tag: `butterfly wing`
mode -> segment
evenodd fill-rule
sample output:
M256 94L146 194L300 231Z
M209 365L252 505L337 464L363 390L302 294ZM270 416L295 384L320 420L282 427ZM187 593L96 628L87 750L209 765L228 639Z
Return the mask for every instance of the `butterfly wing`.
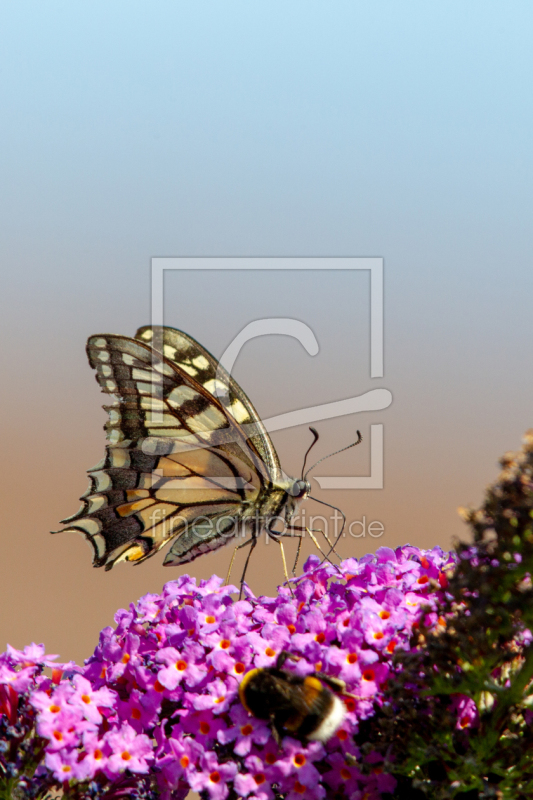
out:
M103 392L111 396L114 404L104 407L110 413L106 428L109 441L104 461L89 471L90 486L83 498L82 508L74 516L62 521L72 530L84 534L94 548L94 565L110 568L120 560L143 561L174 537L181 544L164 563L183 563L226 543L228 534L245 510L256 506L261 493L269 483L269 465L242 431L238 422L206 388L183 368L140 340L106 334L90 337L87 346L88 358Z
M277 481L283 476L276 451L260 417L248 397L239 385L228 373L218 360L213 356L194 339L182 331L167 326L143 326L136 332L135 337L153 347L202 385L210 394L219 396L227 411L235 420L260 455L272 480Z

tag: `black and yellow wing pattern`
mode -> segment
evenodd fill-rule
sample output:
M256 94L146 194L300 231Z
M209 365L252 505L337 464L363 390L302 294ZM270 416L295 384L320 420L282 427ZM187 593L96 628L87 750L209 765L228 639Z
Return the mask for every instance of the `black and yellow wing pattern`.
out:
M183 564L228 542L240 528L255 537L282 513L288 522L305 493L300 482L284 477L275 450L259 416L243 391L213 356L186 333L167 327L142 327L134 338L107 334L91 336L87 344L88 357L102 391L109 395L106 456L88 472L91 484L82 499L82 508L73 516L62 521L67 530L84 534L94 549L93 566L110 568L119 561L143 562L171 540L175 540L164 561L165 565Z

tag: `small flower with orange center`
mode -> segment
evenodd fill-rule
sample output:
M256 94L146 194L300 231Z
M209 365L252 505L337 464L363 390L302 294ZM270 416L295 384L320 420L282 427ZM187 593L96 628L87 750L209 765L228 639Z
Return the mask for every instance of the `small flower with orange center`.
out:
M158 765L162 772L168 786L176 786L179 780L186 780L189 773L195 770L198 763L204 752L204 747L191 736L186 736L175 731L175 735L168 738L169 755L161 761Z
M341 648L332 646L327 649L324 660L326 665L325 671L345 681L347 685L351 685L359 680L361 672L359 663L360 657L360 652L358 646L356 650L355 642L348 642L349 647Z
M40 690L34 691L31 696L30 702L33 708L40 713L41 717L51 719L60 712L63 708L68 707L71 693L70 687L66 684L56 686L53 690L46 692Z
M224 681L219 678L216 678L207 685L205 693L198 695L193 693L190 697L193 707L197 710L211 710L213 714L218 715L225 713L233 702L236 695L236 682L231 680L229 688Z
M364 697L368 697L374 695L378 692L380 685L387 679L389 672L389 668L387 664L379 661L374 662L362 667L360 686L358 692Z
M131 772L141 774L149 772L149 765L154 758L152 745L148 736L144 734L137 734L130 725L124 722L120 729L110 730L104 736L104 740L111 753L108 759L106 768L108 773L118 775L127 769Z
M222 729L218 735L218 740L224 744L234 741L234 752L240 756L247 756L250 752L253 744L260 746L264 746L271 736L270 729L266 723L249 715L242 705L236 705L231 708L230 713L230 718L233 724L231 727Z
M292 739L285 739L283 742L283 749L275 765L275 771L287 778L292 777L305 787L317 787L321 785L321 777L314 763L323 756L324 752L323 746L318 742L309 742L304 749L301 744Z
M84 718L93 723L98 724L102 721L102 715L98 708L113 708L117 701L117 696L115 692L106 687L96 690L94 689L89 680L80 675L74 675L73 682L75 690L69 700L69 704L80 708Z
M66 781L77 780L84 780L87 773L86 766L78 762L78 755L77 751L69 751L65 749L57 752L47 752L45 759L46 766L53 774L56 779L62 784Z
M364 637L367 644L377 651L383 651L395 630L395 627L389 619L390 616L383 619L380 614L372 611L366 611L363 616Z
M335 751L329 758L327 763L331 770L324 774L323 779L327 786L329 786L333 792L340 792L344 797L360 796L360 788L359 779L362 777L360 772L357 768L346 762L344 754Z
M207 791L211 800L225 800L229 793L228 784L234 779L237 772L237 765L232 762L219 763L216 754L212 751L207 751L200 759L198 771L189 773L189 783L190 787L193 791L202 792Z
M169 690L174 690L183 680L188 687L193 687L203 679L207 672L204 648L196 642L190 641L179 651L173 647L163 648L157 652L157 660L165 665L157 674L158 681Z
M407 592L404 597L405 606L410 613L415 613L419 611L420 605L428 605L429 599L427 595L424 596L420 594L413 592ZM415 583L415 587L419 584Z
M451 709L452 713L456 713L457 717L456 728L462 730L478 726L479 720L479 713L475 702L465 695L454 695L452 699Z
M98 771L103 770L107 763L107 757L104 752L106 748L104 742L99 738L97 734L92 732L84 734L84 748L85 756L83 760L88 774L93 775Z
M290 640L289 634L285 626L278 626L270 630L268 628L268 634L261 635L255 632L250 632L247 637L247 641L253 652L254 656L254 666L259 668L272 666L274 663L280 651L284 650Z
M48 750L53 751L76 745L78 741L78 735L77 728L83 720L82 714L77 708L68 706L63 708L56 714L40 718L37 727L37 731L39 735L49 740Z
M191 735L206 748L210 747L212 743L216 741L221 732L227 727L227 724L220 715L216 717L212 710L205 710L191 713L184 718L183 727L183 731Z

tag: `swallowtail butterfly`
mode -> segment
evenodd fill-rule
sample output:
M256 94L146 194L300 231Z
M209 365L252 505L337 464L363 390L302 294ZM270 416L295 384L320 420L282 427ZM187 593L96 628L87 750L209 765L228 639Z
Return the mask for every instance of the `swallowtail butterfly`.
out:
M67 530L84 534L94 549L93 566L110 569L119 561L143 562L172 540L164 565L181 565L222 546L241 530L251 536L251 550L262 530L279 541L280 533L273 529L274 521L281 516L289 527L299 502L309 495L310 485L305 479L288 479L282 471L276 451L262 422L246 394L209 352L188 335L171 327L141 327L134 338L106 334L91 336L87 344L88 357L102 391L110 396L112 403L103 407L108 411L106 456L89 471L90 487L82 498L83 505L75 515L62 521Z

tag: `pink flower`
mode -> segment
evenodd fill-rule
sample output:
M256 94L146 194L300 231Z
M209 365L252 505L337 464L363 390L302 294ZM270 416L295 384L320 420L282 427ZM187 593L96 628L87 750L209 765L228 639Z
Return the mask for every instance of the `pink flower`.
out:
M108 677L115 680L124 675L125 671L130 671L134 666L140 663L140 658L138 653L140 642L139 636L135 633L127 633L122 642L118 643L116 635L112 641L108 640L102 648L103 655L110 661L115 663L110 664L107 674ZM130 615L118 618L123 626L127 620L131 622Z
M205 652L202 646L194 642L190 642L180 651L173 647L162 648L157 654L157 660L167 665L157 673L157 679L166 689L174 690L183 680L189 686L195 686L203 679L207 671L205 665Z
M133 728L124 722L119 730L112 730L105 734L104 739L105 744L109 747L110 753L105 769L106 774L112 778L126 770L135 773L148 773L149 765L153 760L153 750L149 737L143 734L137 734Z
M237 772L237 764L230 762L220 764L214 752L209 750L202 757L200 761L200 771L190 775L189 782L191 789L198 792L206 791L212 800L225 800L229 793L228 784L235 776Z
M94 723L99 724L103 719L98 707L102 707L113 708L116 701L116 693L108 688L104 687L98 690L93 689L90 681L80 675L75 675L73 679L74 686L74 690L69 699L70 704L79 708L86 719Z
M326 795L326 791L320 782L310 785L302 784L297 777L292 783L292 787L285 796L285 800L323 800Z
M83 761L79 763L77 751L72 751L65 750L58 752L47 752L45 758L46 767L52 772L54 776L60 783L69 782L75 780L84 780L87 776L86 768Z
M255 755L251 755L245 761L244 765L247 771L236 775L234 781L234 786L237 793L240 797L246 797L251 795L258 800L272 800L275 796L271 787L272 777L270 772L261 759Z
M271 736L271 732L268 726L263 722L254 718L240 705L233 707L230 713L231 720L235 723L233 727L220 729L217 735L218 741L223 744L236 740L234 751L236 755L245 756L249 754L253 744L261 746L265 744Z
M83 763L86 773L86 778L91 778L99 772L104 771L107 764L107 753L109 750L104 740L99 738L94 732L88 732L83 735L83 746L84 752Z
M282 752L272 767L273 773L278 775L283 778L294 777L304 786L311 786L320 782L320 774L313 764L313 761L319 761L324 755L324 748L319 742L312 742L305 745L290 738L284 738L282 745Z
M349 686L354 684L360 679L361 673L360 666L361 650L358 645L352 644L352 646L344 649L337 647L330 647L327 651L325 657L326 663L331 669L333 674L346 682Z
M280 652L288 646L290 639L290 634L288 629L284 626L266 623L260 634L253 632L247 634L246 639L255 655L254 658L254 665L259 668L272 666Z
M60 666L53 663L58 657L58 655L46 655L44 643L39 645L33 643L27 646L21 651L14 648L8 644L6 649L6 653L13 662L27 666L41 665L52 667Z
M19 693L27 691L32 684L37 667L35 666L30 666L17 671L8 666L2 664L0 667L0 685L11 686L15 691Z
M463 729L475 727L479 724L479 716L476 704L473 700L464 695L457 694L452 697L451 711L456 714L457 718L456 724L456 728L461 730Z
M182 727L184 731L194 736L196 741L200 742L206 749L210 748L215 741L217 741L220 731L227 727L225 721L219 717L213 715L213 712L209 710L191 713L183 717Z
M120 700L116 701L116 708L119 719L126 721L139 733L149 729L158 723L158 713L160 709L161 703L157 701L158 693L148 695L133 688L127 700Z
M62 682L50 695L48 692L40 690L35 691L31 694L30 703L36 710L40 712L40 720L46 719L51 720L63 709L68 708L69 704L69 700L73 692L72 687L69 682Z
M363 777L362 773L354 766L348 763L343 754L336 752L331 754L328 760L329 765L333 768L325 774L324 778L326 782L334 791L338 791L342 787L343 793L350 797L358 788Z
M67 748L77 747L81 740L82 734L87 730L90 723L84 720L78 709L72 708L64 708L52 716L39 719L37 726L37 731L39 735L48 739L47 751L49 752Z
M385 663L373 662L361 666L361 679L358 690L358 693L365 697L369 697L378 693L380 685L387 679L389 672L389 668Z
M235 700L237 692L237 682L231 681L229 687L221 678L216 678L206 686L206 694L196 694L194 693L186 694L186 702L196 710L212 710L213 714L218 715L226 712Z
M178 738L170 737L165 743L167 750L157 761L157 766L161 771L167 787L171 790L175 790L183 780L187 780L190 775L195 773L197 766L204 751L202 745L197 742L191 737L182 737Z

